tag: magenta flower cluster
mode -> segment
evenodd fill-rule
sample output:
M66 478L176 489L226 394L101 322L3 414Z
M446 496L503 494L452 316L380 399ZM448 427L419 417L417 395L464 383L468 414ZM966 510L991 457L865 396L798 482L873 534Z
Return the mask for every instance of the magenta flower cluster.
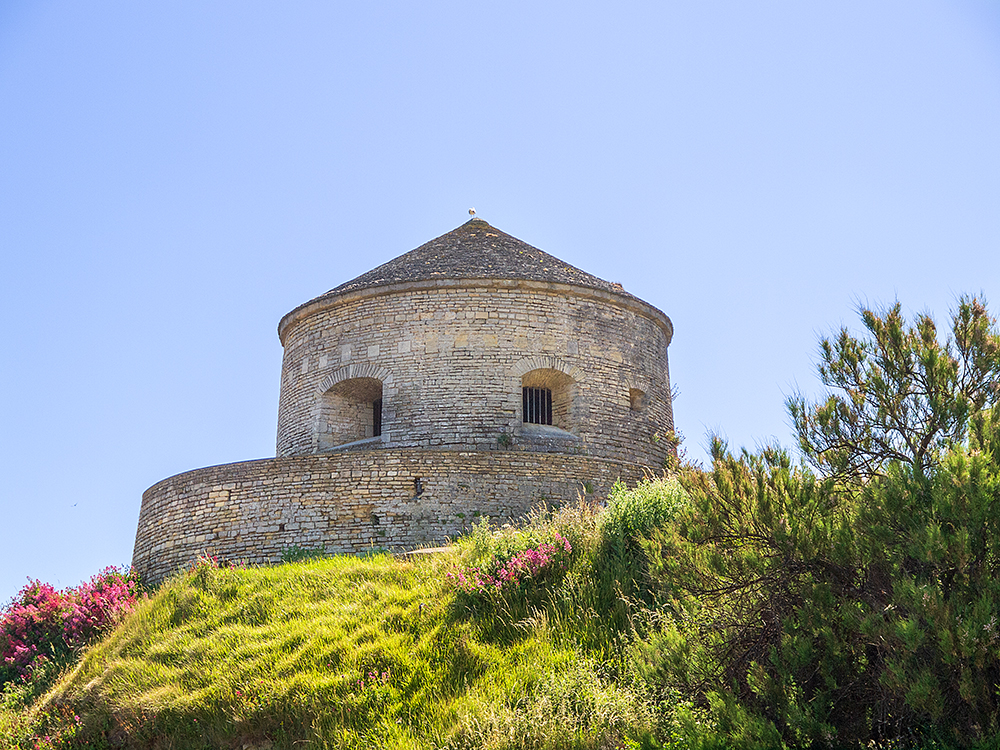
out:
M195 572L205 569L229 569L246 568L245 562L241 561L233 561L217 555L213 555L206 552L199 555L195 561L190 565L190 571Z
M551 542L543 542L534 547L523 550L506 559L496 557L484 568L459 569L447 574L450 581L461 591L469 595L486 596L511 590L542 581L567 571L572 550L570 541L555 531Z
M29 677L40 660L63 656L83 646L95 635L109 628L134 607L140 593L136 575L123 572L114 567L108 567L80 586L60 591L49 584L32 579L0 614L0 683L13 677Z
M380 673L371 669L366 675L363 671L361 677L355 681L355 686L358 690L364 692L367 683L369 689L386 685L390 682L390 674L389 670L385 670Z

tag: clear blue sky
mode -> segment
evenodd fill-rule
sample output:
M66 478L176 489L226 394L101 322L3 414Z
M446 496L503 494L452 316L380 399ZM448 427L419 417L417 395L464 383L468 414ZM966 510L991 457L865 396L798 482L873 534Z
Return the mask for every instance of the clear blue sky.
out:
M11 598L30 576L69 587L109 564L129 562L142 490L169 475L202 466L273 455L281 353L275 325L294 306L459 225L472 205L493 225L626 289L666 311L676 327L669 365L681 394L674 412L692 455L703 456L707 430L721 431L734 446L793 441L782 401L791 391L821 392L814 373L818 335L854 321L857 303L901 301L910 313L928 309L943 319L959 293L982 291L1000 313L1000 5L989 0L774 2L206 2L135 3L1 0L0 5L0 420L0 603Z

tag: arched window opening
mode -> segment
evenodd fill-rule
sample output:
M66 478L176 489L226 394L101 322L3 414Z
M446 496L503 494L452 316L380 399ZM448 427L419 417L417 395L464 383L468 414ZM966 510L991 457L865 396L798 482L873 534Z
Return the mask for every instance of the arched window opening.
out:
M643 390L636 388L629 389L630 407L633 412L640 412L645 410L648 405L648 396Z
M357 441L382 436L382 396L383 386L381 381L375 378L361 377L346 379L336 384L322 395L319 429L319 450L327 450Z
M569 432L574 425L572 407L575 396L576 384L571 377L558 370L544 368L530 371L522 376L522 407L521 420L523 424L543 425L557 427Z

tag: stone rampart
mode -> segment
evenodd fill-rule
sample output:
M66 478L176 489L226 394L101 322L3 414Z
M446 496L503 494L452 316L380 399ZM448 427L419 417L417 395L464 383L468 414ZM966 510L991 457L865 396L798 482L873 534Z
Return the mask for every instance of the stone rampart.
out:
M645 470L637 464L588 456L516 451L477 452L415 448L386 448L376 451L353 451L257 460L196 469L161 481L143 494L132 566L154 584L206 553L256 565L278 562L283 551L295 545L335 553L357 553L373 546L399 551L436 544L462 533L481 516L496 522L514 521L540 502L563 503L574 500L584 489L603 497L619 477L630 484L642 478Z

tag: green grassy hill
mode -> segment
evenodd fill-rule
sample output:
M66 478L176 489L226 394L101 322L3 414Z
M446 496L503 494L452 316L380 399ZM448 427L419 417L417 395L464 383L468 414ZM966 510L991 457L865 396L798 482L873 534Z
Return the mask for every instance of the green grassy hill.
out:
M9 691L0 721L6 747L247 748L633 747L652 746L652 711L628 685L624 669L628 607L617 582L601 593L592 568L599 540L597 509L583 505L552 516L537 516L523 529L492 532L484 527L444 552L401 558L381 554L364 557L341 556L264 568L220 568L206 562L167 583L56 681L54 688L34 701ZM542 570L505 589L461 591L448 575L544 545L556 533L571 540L568 570Z

